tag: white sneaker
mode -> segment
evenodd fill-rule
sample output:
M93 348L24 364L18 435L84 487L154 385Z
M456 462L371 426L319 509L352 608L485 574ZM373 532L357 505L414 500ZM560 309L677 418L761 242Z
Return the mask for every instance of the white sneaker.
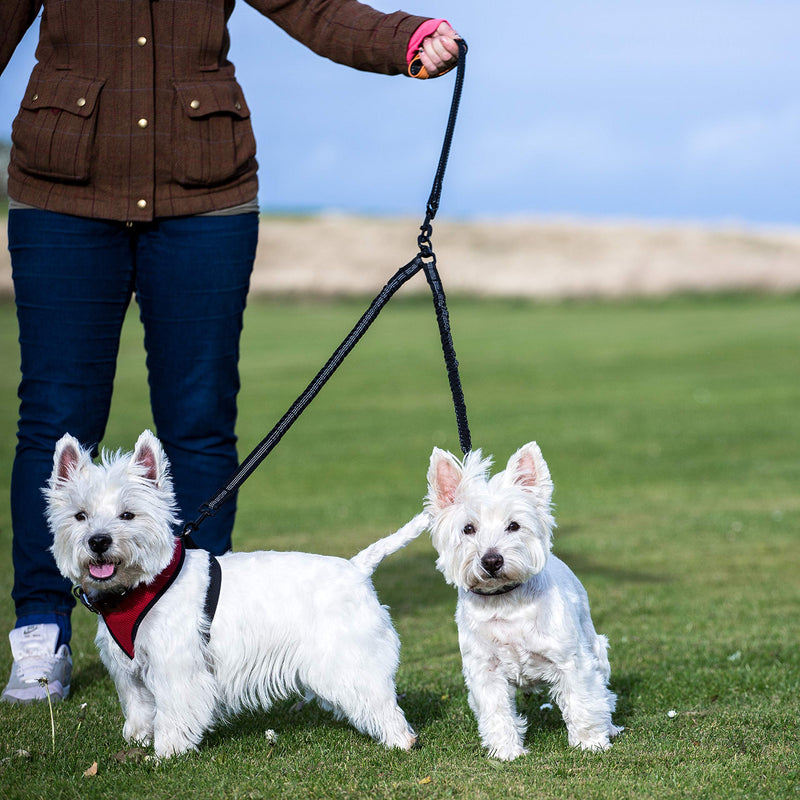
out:
M59 633L59 626L55 624L37 624L15 629L10 632L9 638L14 659L10 679L0 698L3 702L24 704L47 700L49 694L52 702L57 702L69 695L72 664L69 648L65 644L56 650Z

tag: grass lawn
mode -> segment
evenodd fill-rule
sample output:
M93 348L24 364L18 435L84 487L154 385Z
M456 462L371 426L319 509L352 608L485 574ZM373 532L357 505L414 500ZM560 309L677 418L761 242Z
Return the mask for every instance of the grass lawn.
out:
M558 711L542 708L545 696L519 697L529 717L528 756L506 765L483 756L462 680L453 614L456 596L435 569L431 543L423 538L384 562L374 577L381 600L389 605L403 644L397 691L423 746L412 753L388 752L313 706L281 703L268 713L249 714L211 735L198 753L159 764L125 748L116 694L92 646L95 618L82 608L73 614L75 667L70 700L56 707L53 741L48 707L0 707L0 798L252 798L795 798L800 796L800 624L800 299L738 296L671 300L664 302L537 304L451 299L450 310L475 446L495 455L500 466L519 445L536 438L550 466L556 488L555 552L572 566L589 591L596 627L611 639L612 686L620 697L615 718L627 730L607 754L587 754L571 750ZM305 414L240 492L236 546L240 549L297 549L349 556L420 510L431 447L459 448L432 305L400 293ZM253 302L248 310L243 353L239 435L242 456L257 443L305 386L366 307L366 302ZM15 319L11 304L0 305L0 559L0 631L13 625L7 489L14 444L17 370ZM139 323L128 320L106 446L130 448L149 419ZM9 674L10 651L0 646L0 681ZM269 728L278 732L277 744L264 737ZM83 775L96 762L96 776Z

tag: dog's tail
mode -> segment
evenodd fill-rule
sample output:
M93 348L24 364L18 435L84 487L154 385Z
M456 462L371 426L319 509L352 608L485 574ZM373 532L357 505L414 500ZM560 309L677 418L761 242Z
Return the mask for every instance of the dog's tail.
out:
M373 543L350 559L351 563L366 576L370 576L385 557L404 547L421 534L428 526L430 522L429 514L423 512L414 517L411 521L394 533Z

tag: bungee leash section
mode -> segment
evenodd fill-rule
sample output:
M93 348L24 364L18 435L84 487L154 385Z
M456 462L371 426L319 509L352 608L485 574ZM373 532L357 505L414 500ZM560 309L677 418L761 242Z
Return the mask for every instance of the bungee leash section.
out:
M432 295L454 407L461 449L464 454L472 450L466 408L450 326L445 294L436 266L436 259L431 243L432 221L437 213L463 85L467 46L463 40L458 40L459 56L452 99L446 131L436 173L426 207L426 214L418 238L419 251L415 258L396 272L379 293L348 335L311 382L267 435L247 457L214 497L200 507L198 517L184 526L181 536L188 547L194 547L192 535L206 518L213 516L223 504L255 470L274 448L353 349L386 304L402 285L421 270L425 273Z

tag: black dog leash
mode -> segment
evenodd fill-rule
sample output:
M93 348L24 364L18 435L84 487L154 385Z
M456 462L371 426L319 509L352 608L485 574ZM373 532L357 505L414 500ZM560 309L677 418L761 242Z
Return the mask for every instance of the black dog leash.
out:
M467 44L462 40L458 40L459 56L451 106L441 154L430 195L426 207L426 215L418 237L419 252L415 258L395 273L345 339L311 382L269 433L241 464L218 493L200 508L198 519L186 524L181 535L189 548L194 546L191 535L207 517L215 515L219 508L255 470L274 448L356 345L386 304L401 286L420 270L424 271L432 294L454 407L461 449L465 454L472 449L466 409L451 332L445 294L436 266L436 258L431 245L432 221L437 213L463 85Z

